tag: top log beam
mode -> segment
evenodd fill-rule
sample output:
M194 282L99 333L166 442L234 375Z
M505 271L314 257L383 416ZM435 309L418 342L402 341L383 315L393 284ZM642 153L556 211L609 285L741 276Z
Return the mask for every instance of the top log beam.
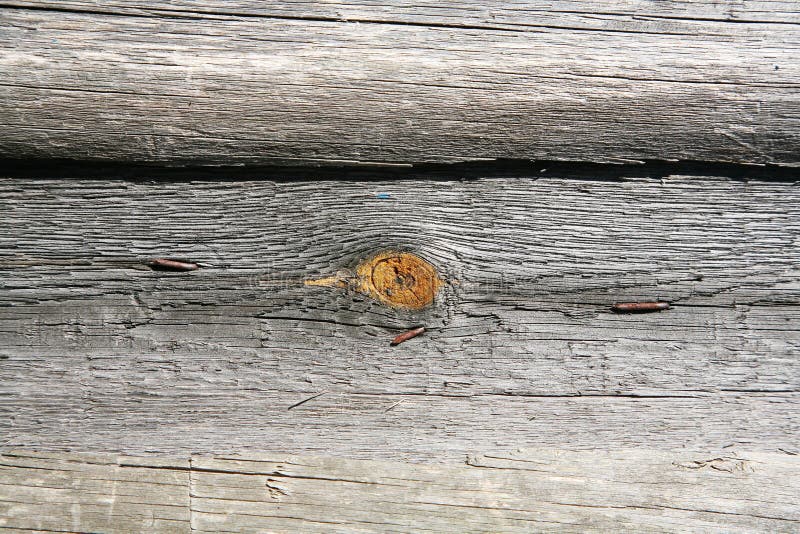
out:
M37 0L0 5L0 128L0 157L61 158L168 164L360 164L401 165L501 159L625 162L648 160L688 160L800 166L800 73L793 66L800 50L800 9L788 1L667 3L651 1L586 2L560 1L539 9L514 1L490 2L480 8L463 2L413 7L397 2L346 4L326 2L180 1L115 2Z

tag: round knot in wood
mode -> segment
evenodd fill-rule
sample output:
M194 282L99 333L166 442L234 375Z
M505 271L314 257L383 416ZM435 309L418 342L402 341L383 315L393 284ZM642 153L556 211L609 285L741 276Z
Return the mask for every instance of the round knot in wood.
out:
M359 290L392 307L411 309L422 309L432 304L442 281L438 276L435 267L415 254L389 251L381 253L362 262L357 269L358 278L360 285Z

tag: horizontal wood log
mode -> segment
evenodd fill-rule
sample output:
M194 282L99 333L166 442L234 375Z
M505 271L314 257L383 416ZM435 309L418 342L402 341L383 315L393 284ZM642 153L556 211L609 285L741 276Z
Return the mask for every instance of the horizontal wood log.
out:
M797 456L726 450L702 454L634 449L603 453L532 450L472 456L461 466L440 466L262 454L243 458L193 456L184 460L103 455L58 455L16 451L0 455L0 527L19 530L131 532L355 532L606 532L623 530L641 532L792 532L800 528L800 510L795 499L800 487L800 461Z
M800 51L800 11L794 1L770 1L665 3L652 1L587 2L559 1L544 9L513 1L421 6L398 2L349 4L332 2L178 1L38 1L1 4L0 63L4 77L0 83L0 156L158 162L173 164L400 164L506 159L619 162L649 160L702 160L798 166L800 150L800 74L793 66Z
M154 458L123 458L110 455L55 455L5 451L0 456L0 528L5 532L41 531L56 532L162 532L184 533L190 530L190 485L189 458L181 460Z
M800 437L800 328L800 189L786 182L673 175L655 178L624 174L612 179L585 179L534 170L536 176L451 177L420 175L371 180L287 172L246 179L226 171L205 174L140 172L139 178L56 179L7 178L0 181L0 388L0 437L4 446L105 451L215 454L265 450L363 458L454 462L470 451L545 446L576 449L639 446L692 449L740 444L768 450L794 447ZM304 280L329 277L386 248L414 252L433 264L445 282L432 307L419 311L394 309L349 288L306 286ZM614 302L670 301L670 310L637 316L612 313ZM162 256L197 262L202 268L187 272L153 271L146 262ZM428 331L394 348L388 344L396 335L422 323Z

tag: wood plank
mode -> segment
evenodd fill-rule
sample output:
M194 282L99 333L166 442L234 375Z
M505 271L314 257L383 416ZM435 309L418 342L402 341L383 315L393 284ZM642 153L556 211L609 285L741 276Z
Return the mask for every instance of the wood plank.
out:
M446 532L612 531L622 529L634 531L746 531L796 530L800 512L793 497L800 483L797 458L792 457L735 455L699 456L683 453L659 454L634 450L617 453L563 453L559 451L521 451L514 454L471 458L467 467L451 468L367 462L309 461L303 457L287 461L267 457L265 462L193 459L193 523L199 531L275 528L289 532L308 522L321 531L347 532L353 530L402 532L427 530ZM248 500L257 491L256 503ZM774 484L765 494L763 487Z
M59 455L7 451L0 456L0 528L54 532L187 532L190 527L190 509L188 459L180 460L156 459L145 461L135 458L126 461L125 457L113 455Z
M669 3L649 1L589 2L552 2L546 10L511 1L485 4L409 5L397 2L352 5L327 2L264 3L251 1L105 2L87 1L5 2L0 8L4 25L0 38L4 76L0 89L0 157L66 158L173 163L358 164L386 165L504 159L586 161L703 160L798 166L800 150L798 90L800 75L792 66L800 48L800 9L791 1Z
M740 443L758 449L792 448L799 440L800 325L800 188L785 182L672 175L656 178L628 175L595 180L545 172L538 177L489 176L467 180L422 175L366 180L360 175L325 181L323 172L301 179L289 172L244 179L224 171L192 180L190 171L142 174L140 178L45 179L11 178L0 180L0 381L4 401L0 407L0 435L5 446L127 452L212 453L268 450L362 458L454 462L468 452L525 447L719 447ZM432 307L421 311L395 310L351 290L304 286L303 280L331 275L384 248L409 250L431 261L447 282ZM670 300L672 309L648 315L618 315L609 310L614 301ZM156 272L143 265L146 258L180 256L208 265L189 273ZM397 348L387 345L396 334L420 322L430 330ZM327 393L290 411L289 406L321 392Z
M743 0L733 3L700 0L679 4L645 0L617 0L609 2L562 0L539 5L520 0L488 0L479 4L470 4L458 0L446 3L412 4L395 0L367 1L349 3L332 1L298 0L266 4L257 0L230 0L223 3L215 0L134 0L121 2L112 0L27 0L23 1L5 1L3 6L97 13L123 13L141 16L185 17L238 16L299 19L319 19L337 22L381 23L464 26L526 30L546 26L568 26L572 28L644 30L643 23L652 19L665 19L671 22L673 31L679 28L701 29L706 22L791 24L800 22L800 12L793 0ZM717 31L724 31L725 25L716 25Z
M795 499L800 486L800 460L794 455L729 450L703 453L669 452L634 449L605 452L577 452L539 449L473 456L459 466L345 460L336 458L264 454L236 458L192 456L189 460L46 454L17 451L0 455L0 491L10 491L16 503L3 502L0 525L11 528L89 531L123 531L138 524L112 523L107 519L120 519L119 507L130 486L116 482L134 471L151 492L141 494L145 502L130 510L141 515L154 512L149 503L164 495L181 494L175 511L190 519L179 523L152 523L145 526L147 531L238 532L245 531L302 532L513 532L548 531L571 532L607 532L621 529L639 532L713 532L796 531L800 525L800 512ZM60 496L71 498L69 507L53 500L53 488L65 487ZM106 498L99 508L107 521L100 521L91 503Z

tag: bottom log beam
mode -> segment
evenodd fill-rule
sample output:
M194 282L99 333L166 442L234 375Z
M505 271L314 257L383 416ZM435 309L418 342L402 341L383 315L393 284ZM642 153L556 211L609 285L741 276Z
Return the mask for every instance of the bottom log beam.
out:
M540 449L468 457L461 467L263 454L246 458L193 456L175 460L149 457L8 452L0 456L0 528L20 531L275 532L463 532L598 531L787 532L800 530L800 509L795 498L800 491L800 457L791 451L775 454L727 450L709 453L663 452L635 449L603 453Z

